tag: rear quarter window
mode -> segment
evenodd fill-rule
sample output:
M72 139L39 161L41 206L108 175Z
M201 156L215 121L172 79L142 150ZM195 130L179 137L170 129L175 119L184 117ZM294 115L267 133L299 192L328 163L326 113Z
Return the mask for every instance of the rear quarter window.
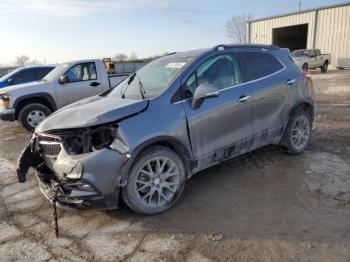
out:
M245 52L244 57L246 62L246 66L247 74L248 81L250 81L262 78L273 74L279 71L284 67L278 59L277 59L272 55L267 53L257 52Z

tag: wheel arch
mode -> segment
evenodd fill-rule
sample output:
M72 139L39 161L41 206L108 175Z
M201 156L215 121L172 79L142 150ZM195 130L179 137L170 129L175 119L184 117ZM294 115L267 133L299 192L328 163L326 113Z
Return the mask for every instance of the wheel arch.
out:
M23 107L31 103L37 103L42 104L46 106L53 112L58 109L57 108L56 103L51 95L47 93L36 93L34 94L26 95L16 99L13 105L13 108L15 108L15 119L18 120L18 116Z
M173 137L167 136L158 136L160 137L155 137L146 141L135 148L130 154L131 157L123 169L122 175L119 182L120 186L124 186L127 182L130 170L135 162L141 154L150 148L157 146L161 146L166 147L174 151L182 160L185 166L187 173L187 177L189 177L192 169L192 155L190 149L186 147L184 143L183 143L178 139Z
M314 105L310 100L306 99L301 99L303 100L298 101L292 109L289 114L289 118L293 115L295 111L301 108L302 109L309 113L312 121L314 120L314 118L315 110Z

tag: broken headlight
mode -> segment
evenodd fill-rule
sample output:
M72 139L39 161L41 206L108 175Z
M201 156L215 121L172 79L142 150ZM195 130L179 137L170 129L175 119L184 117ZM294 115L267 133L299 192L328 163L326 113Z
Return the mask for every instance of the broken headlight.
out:
M91 144L93 149L95 150L99 150L105 148L109 148L122 154L126 154L128 152L129 148L118 138L117 131L117 127L109 126L102 126L104 127L99 127L97 128L91 133L90 138Z
M118 136L117 129L119 128L114 124L110 124L87 129L62 132L56 135L60 137L63 142L64 147L69 155L76 155L83 154L103 149L105 148L120 152L122 154L127 154L129 149L122 141Z
M91 145L93 149L98 150L105 148L112 144L112 143L116 137L117 133L116 132L117 127L105 126L100 126L102 127L98 127L91 132L90 137Z

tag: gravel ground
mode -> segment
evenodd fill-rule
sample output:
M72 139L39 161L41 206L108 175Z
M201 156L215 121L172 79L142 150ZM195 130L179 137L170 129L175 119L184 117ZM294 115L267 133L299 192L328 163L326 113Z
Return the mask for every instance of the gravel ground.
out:
M202 172L188 181L184 194L176 206L164 214L146 217L134 214L125 205L114 211L67 211L59 210L60 238L56 239L54 235L51 204L41 195L33 175L26 184L18 184L15 175L15 162L29 135L16 123L0 122L0 261L186 261L350 261L350 77L350 71L337 71L324 74L312 71L317 94L318 106L312 145L303 155L290 156L277 147L266 147Z

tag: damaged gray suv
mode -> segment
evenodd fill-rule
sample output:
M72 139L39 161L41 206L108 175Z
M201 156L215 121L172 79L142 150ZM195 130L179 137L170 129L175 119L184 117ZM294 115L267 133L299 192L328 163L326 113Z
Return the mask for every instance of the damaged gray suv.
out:
M173 206L182 194L187 179L199 171L268 144L279 144L293 154L302 153L309 144L314 114L313 88L302 72L294 63L286 51L275 46L255 45L221 45L210 49L169 54L150 63L129 77L113 89L98 96L79 101L54 113L39 125L19 158L17 170L19 182L24 182L30 166L36 169L40 188L48 199L55 199L57 206L71 208L118 209L120 198L134 211L145 214L154 214L162 212Z

